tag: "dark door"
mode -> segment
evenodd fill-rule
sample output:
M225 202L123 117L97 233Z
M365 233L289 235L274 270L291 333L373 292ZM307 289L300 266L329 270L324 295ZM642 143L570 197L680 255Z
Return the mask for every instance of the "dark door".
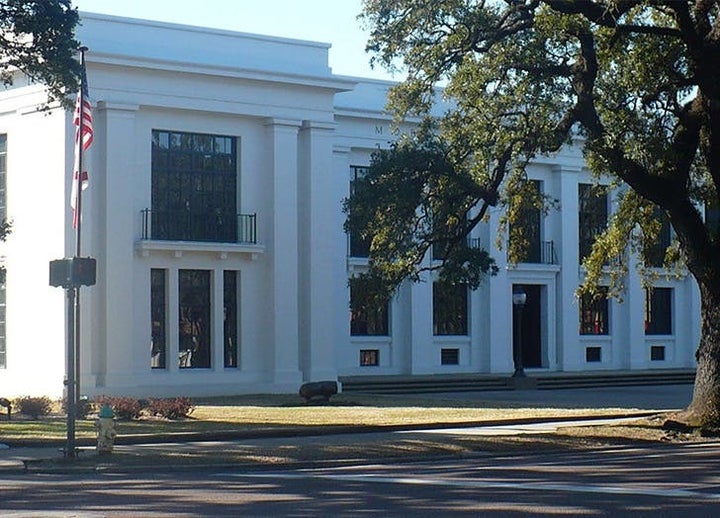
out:
M513 340L520 340L522 351L522 361L523 367L530 368L538 368L543 367L542 340L542 331L543 327L541 319L542 311L542 286L538 285L514 285L514 289L522 289L526 294L526 302L521 311L517 310L513 311L513 329L515 330ZM517 336L517 318L520 318L520 337Z

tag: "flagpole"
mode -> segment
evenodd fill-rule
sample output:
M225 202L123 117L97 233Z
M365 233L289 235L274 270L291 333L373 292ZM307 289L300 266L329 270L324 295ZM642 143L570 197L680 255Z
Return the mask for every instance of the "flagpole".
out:
M80 89L78 97L78 105L80 111L77 132L78 137L76 144L78 171L76 203L75 212L76 228L75 243L75 257L81 257L82 194L83 172L84 132L84 108L86 85L85 54L89 48L85 46L79 47L80 55L80 61L82 73L80 83ZM80 385L80 351L81 341L80 322L81 318L80 311L80 286L71 288L75 290L74 304L75 326L75 342L74 346L75 350L75 402L79 403L81 394Z

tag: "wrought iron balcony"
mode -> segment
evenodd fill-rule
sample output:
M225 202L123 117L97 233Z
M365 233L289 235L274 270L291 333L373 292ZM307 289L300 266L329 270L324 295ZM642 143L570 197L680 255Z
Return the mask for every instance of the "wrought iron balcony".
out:
M257 244L256 214L234 214L221 211L208 211L204 212L183 210L171 211L160 211L147 208L141 211L142 217L142 240L230 243L242 243Z
M540 241L531 244L525 258L524 258L519 262L534 264L547 264L552 265L557 264L557 256L555 250L553 241Z

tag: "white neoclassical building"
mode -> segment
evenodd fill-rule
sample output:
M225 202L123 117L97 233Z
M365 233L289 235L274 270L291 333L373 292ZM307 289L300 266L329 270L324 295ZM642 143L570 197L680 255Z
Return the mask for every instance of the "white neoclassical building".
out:
M533 163L527 172L538 188L559 200L561 209L533 219L535 244L525 263L508 267L504 251L494 250L498 213L472 238L492 250L501 270L476 291L434 283L432 278L403 286L387 306L349 313L349 299L360 286L347 280L367 266L364 249L344 234L341 204L353 180L369 163L371 152L391 140L391 118L383 111L388 83L334 75L328 66L327 44L84 13L77 38L88 47L87 66L95 130L95 141L84 157L91 179L84 194L82 254L97 258L98 284L81 290L81 389L84 394L122 394L138 396L195 395L296 391L301 382L356 376L464 373L507 375L513 373L513 291L521 287L528 296L521 320L523 360L527 372L574 372L692 368L699 335L699 296L692 278L659 279L653 292L645 291L637 274L629 274L624 302L577 300L573 294L583 275L579 264L593 231L612 212L613 197L594 195L580 150L573 147ZM0 248L8 275L0 296L0 396L62 393L65 364L65 294L48 284L48 263L75 254L69 199L74 130L70 113L57 107L44 114L35 108L46 99L42 87L19 82L0 93L0 209L13 223L13 233Z

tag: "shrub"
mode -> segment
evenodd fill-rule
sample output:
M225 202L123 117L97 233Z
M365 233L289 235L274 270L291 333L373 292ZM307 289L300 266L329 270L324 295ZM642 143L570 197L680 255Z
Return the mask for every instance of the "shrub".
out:
M95 399L95 404L99 407L106 404L111 407L115 415L119 419L124 419L129 420L138 418L143 410L143 406L141 402L134 398L119 396L100 396Z
M80 398L80 400L75 402L75 415L76 419L87 419L89 414L94 411L94 405L93 401L84 396ZM62 402L62 408L65 413L67 413L67 399L63 397Z
M38 397L26 396L15 399L13 406L22 414L29 416L34 419L50 414L52 407L52 400L45 396Z
M179 398L157 399L149 399L147 407L147 411L154 416L160 416L169 419L177 419L189 416L195 408L189 398L177 397Z

